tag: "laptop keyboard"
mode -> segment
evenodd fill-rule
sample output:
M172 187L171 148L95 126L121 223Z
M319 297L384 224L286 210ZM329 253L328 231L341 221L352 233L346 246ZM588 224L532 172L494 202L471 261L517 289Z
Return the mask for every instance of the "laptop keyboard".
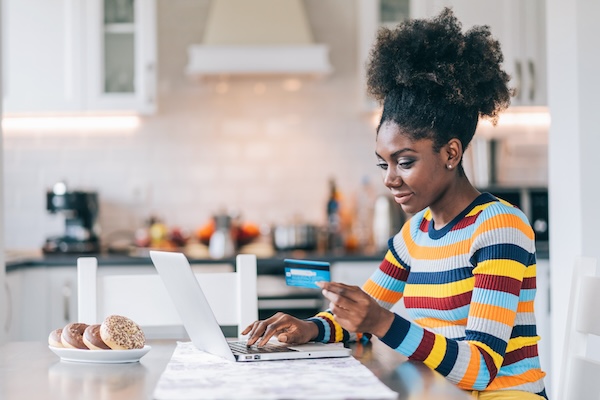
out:
M279 345L268 343L264 347L259 347L255 345L251 346L247 346L245 342L228 342L229 346L234 352L242 354L257 354L274 353L283 352L298 351L288 347L284 345Z

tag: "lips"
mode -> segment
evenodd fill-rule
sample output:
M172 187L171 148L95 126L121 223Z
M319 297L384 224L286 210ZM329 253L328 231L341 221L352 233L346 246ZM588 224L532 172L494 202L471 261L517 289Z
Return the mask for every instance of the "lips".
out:
M413 194L411 193L396 193L398 194L393 194L395 201L399 204L404 204L406 203L412 198Z

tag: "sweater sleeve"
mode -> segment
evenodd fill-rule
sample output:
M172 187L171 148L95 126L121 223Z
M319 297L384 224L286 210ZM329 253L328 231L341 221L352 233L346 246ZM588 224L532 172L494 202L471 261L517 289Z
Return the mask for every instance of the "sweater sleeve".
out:
M380 305L388 310L402 298L404 288L408 274L407 267L399 263L394 255L393 244L393 237L389 242L389 249L379 267L363 285L362 289L377 301ZM364 338L362 333L351 333L342 328L336 320L330 310L326 310L309 319L317 325L319 334L315 341L326 342L336 342L354 340ZM370 337L366 334L364 337Z
M381 340L410 359L420 361L439 372L461 388L468 390L483 390L490 385L503 363L509 341L514 333L515 321L518 309L527 306L525 301L520 301L520 295L524 280L535 275L535 255L533 251L533 232L527 221L517 214L497 214L489 217L474 232L470 255L470 262L473 267L473 287L466 326L465 337L456 339L444 337L396 315L391 327Z

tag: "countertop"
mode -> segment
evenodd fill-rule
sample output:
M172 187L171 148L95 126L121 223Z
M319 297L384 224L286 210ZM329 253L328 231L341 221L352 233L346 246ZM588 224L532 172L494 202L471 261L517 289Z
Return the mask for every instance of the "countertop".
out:
M18 252L6 252L6 272L30 268L46 268L70 266L76 267L78 257L97 257L99 267L106 266L147 266L152 265L148 255L143 253L136 256L121 254L105 253L84 255L80 254L59 254L45 255L40 251ZM271 257L263 258L257 257L257 267L259 275L273 274L277 275L282 273L283 258L299 258L323 261L332 263L341 262L377 262L382 260L385 254L381 253L372 254L324 253L291 252L287 253L278 253ZM235 258L213 259L188 257L191 264L228 264L235 265ZM537 252L538 259L549 259L549 253L547 248L541 247Z
M7 400L33 398L42 400L95 399L151 399L155 387L175 348L175 341L149 341L153 349L138 362L125 364L83 364L68 362L61 362L57 356L49 350L47 343L39 342L11 342L0 347L0 398ZM439 374L418 362L410 361L376 339L371 344L354 343L350 346L353 350L353 356L377 376L384 384L397 393L397 399L430 400L436 399L459 400L467 400L471 398L466 392L460 390ZM324 394L327 394L327 385L323 385Z

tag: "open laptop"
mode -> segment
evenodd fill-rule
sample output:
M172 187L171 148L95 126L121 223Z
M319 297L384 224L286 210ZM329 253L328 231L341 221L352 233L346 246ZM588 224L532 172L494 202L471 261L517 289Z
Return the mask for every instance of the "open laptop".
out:
M260 348L256 346L247 347L245 341L229 342L225 337L185 255L181 253L156 251L150 251L150 257L162 280L179 314L185 328L192 342L198 349L230 360L247 362L252 361L336 357L345 357L351 355L351 350L343 347L338 344L311 343L300 345L277 345L271 344Z

